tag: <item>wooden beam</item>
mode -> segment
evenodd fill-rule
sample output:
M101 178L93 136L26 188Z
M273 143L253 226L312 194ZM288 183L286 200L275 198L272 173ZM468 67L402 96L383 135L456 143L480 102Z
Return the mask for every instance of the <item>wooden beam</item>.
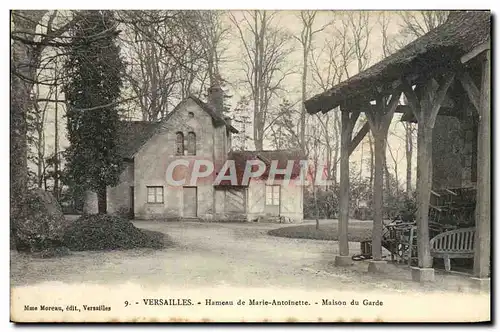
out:
M349 146L349 156L350 156L369 131L370 129L369 123L367 121L352 140Z
M432 127L434 126L435 120L443 102L444 101L449 88L453 81L455 77L455 73L447 73L444 78L444 82L440 85L432 102L432 107L429 120Z
M387 131L389 127L395 112L400 100L402 91L400 87L398 87L391 95L391 100L390 100L388 105L384 105L385 110L385 114L383 116L382 121L382 125L387 126L387 129L383 129Z
M469 98L469 99L477 111L479 111L480 105L480 92L476 85L468 73L464 71L458 77L460 81L462 86L466 92Z
M417 115L420 111L421 110L420 103L419 99L417 97L415 92L410 85L407 80L403 80L403 82L401 86L402 90L406 97L408 101L410 107L414 115L417 119L418 121L418 117Z
M356 122L359 117L361 112L359 111L354 111L356 112L352 112L350 116L350 137L352 137L352 132L354 128Z
M490 130L491 126L491 100L490 96L491 90L491 72L490 51L487 49L482 65L482 77L480 99L478 134L477 175L478 173L477 184L476 213L476 233L474 253L474 275L479 278L488 278L490 273L491 219L491 210L490 206L491 192L491 134Z
M379 112L378 107L377 105L373 105L365 103L364 105L361 104L357 105L353 105L348 108L342 109L348 112L355 112L366 113L367 110L370 110L374 112ZM396 110L395 108L395 113L407 113L410 107L409 105L397 105Z
M475 58L480 54L486 51L486 50L490 50L491 46L490 47L490 42L488 39L488 41L481 44L476 47L461 57L461 61L462 63L466 63Z

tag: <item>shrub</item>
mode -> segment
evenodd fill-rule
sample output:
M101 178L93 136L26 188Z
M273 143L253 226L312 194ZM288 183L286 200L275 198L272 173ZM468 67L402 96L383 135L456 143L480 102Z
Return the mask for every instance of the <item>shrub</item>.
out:
M166 242L163 234L161 233L142 230L136 227L129 221L121 217L101 214L97 215L83 215L73 223L64 236L64 244L71 250L75 251L98 250L121 249L144 248L152 248L159 249L165 247Z
M61 211L61 207L51 193L38 188L27 191L26 196L16 220L13 220L11 227L11 235L14 246L18 251L33 252L37 252L62 246L63 235L68 224Z

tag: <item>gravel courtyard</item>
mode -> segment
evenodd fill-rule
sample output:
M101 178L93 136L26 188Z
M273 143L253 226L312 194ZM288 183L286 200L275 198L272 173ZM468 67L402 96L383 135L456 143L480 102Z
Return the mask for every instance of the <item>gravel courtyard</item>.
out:
M283 224L174 222L135 221L137 227L163 232L169 235L175 247L162 250L140 249L121 251L95 252L74 252L68 257L43 259L31 257L11 251L11 285L31 285L47 281L57 281L65 283L82 283L105 284L125 282L138 282L143 285L156 286L166 284L173 286L180 285L186 287L224 285L251 287L290 287L306 289L345 287L371 290L378 288L389 290L410 291L414 290L425 291L445 290L463 292L469 289L468 277L437 273L435 283L430 285L420 285L412 282L409 268L388 264L387 273L383 275L367 274L367 262L355 262L355 266L348 268L341 268L333 266L332 262L338 250L337 241L328 241L274 237L267 234L270 229L283 227ZM351 254L359 253L359 243L350 243Z
M199 322L214 319L218 321L234 321L235 317L250 321L266 319L273 321L321 321L344 320L437 321L473 321L489 319L489 295L472 290L469 277L436 272L436 283L422 285L412 282L410 269L388 263L386 274L376 275L367 273L367 262L357 262L349 268L335 267L332 262L339 246L335 241L284 238L267 235L268 230L286 226L282 224L236 223L165 222L136 221L136 227L167 233L175 246L161 250L141 249L101 252L75 252L66 257L42 259L11 251L11 284L12 314L15 320L30 321L60 319L61 316L22 312L23 305L35 303L60 304L86 303L90 299L114 308L112 312L89 316L89 321L184 321L184 316ZM205 299L234 300L241 297L261 299L268 298L311 300L317 302L315 307L276 307L256 306L249 310L235 306L223 308L202 305L193 310L188 307L173 307L166 310L160 307L148 308L141 305L143 298L163 297L172 298L193 297L202 304ZM336 307L321 305L321 299L339 299L348 301L368 299L384 300L385 306L364 307L362 311L351 306ZM66 312L63 321L82 321L82 313ZM136 311L124 306L124 300L130 300L141 312L140 318L133 315ZM351 254L359 253L359 243L350 243ZM473 302L475 310L470 311Z

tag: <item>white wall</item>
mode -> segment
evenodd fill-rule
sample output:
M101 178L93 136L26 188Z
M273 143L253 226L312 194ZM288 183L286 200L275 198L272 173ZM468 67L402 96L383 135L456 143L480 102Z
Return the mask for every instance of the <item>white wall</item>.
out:
M280 202L279 215L290 218L293 222L298 223L303 222L303 187L290 184L281 183L282 181L277 180L273 183L281 186L280 193ZM248 197L247 202L248 220L254 220L260 216L271 215L271 210L266 208L266 180L251 180L248 187Z

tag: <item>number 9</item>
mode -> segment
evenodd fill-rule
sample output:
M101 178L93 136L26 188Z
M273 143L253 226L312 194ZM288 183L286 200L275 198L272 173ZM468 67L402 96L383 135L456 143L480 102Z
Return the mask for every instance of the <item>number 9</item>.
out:
M126 301L124 303L126 308L129 304L129 303L130 302Z

